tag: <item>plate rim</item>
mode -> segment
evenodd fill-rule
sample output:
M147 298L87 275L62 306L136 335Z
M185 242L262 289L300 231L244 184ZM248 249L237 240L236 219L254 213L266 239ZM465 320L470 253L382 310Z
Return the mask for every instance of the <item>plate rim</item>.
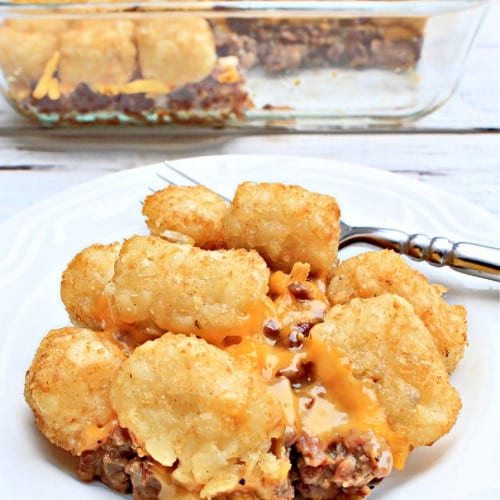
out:
M231 157L236 158L243 157L247 158L267 159L272 156L273 160L292 158L296 161L318 160L322 163L334 165L338 168L353 168L358 172L368 172L371 176L379 178L384 177L406 185L417 186L417 190L430 188L437 193L444 193L447 200L453 199L456 203L470 205L479 213L484 212L494 218L492 214L460 197L416 180L395 173L364 166L322 158L303 157L284 155L209 155L170 161L182 167L182 163L189 162L196 158L198 162L209 158L215 161L220 158L227 159ZM152 170L163 164L160 162L108 174L61 191L25 209L8 219L9 224L18 224L22 219L40 211L40 206L50 206L62 199L71 198L79 193L92 192L93 188L100 185L106 186L114 176L135 178L141 171ZM4 354L5 336L0 336L0 354ZM12 320L6 322L6 330L9 330ZM4 386L0 375L0 394ZM4 221L0 225L0 231L4 230ZM4 292L0 282L0 297ZM498 385L500 378L495 378L494 382ZM498 368L495 373L498 374Z
M9 225L28 216L32 213L36 213L46 205L51 205L61 199L107 182L112 178L133 176L142 171L164 166L165 162L181 166L196 161L206 160L210 162L230 158L236 159L240 158L253 158L259 161L266 158L298 161L311 161L315 163L327 163L336 168L350 168L369 176L381 176L391 180L395 180L409 188L416 187L463 205L465 209L476 211L480 217L491 218L492 222L499 222L500 218L488 210L461 196L434 185L429 184L417 179L410 178L401 173L391 171L358 163L321 157L277 154L246 154L224 154L195 156L170 160L166 159L162 161L111 172L67 188L57 193L52 194L24 208L18 213L10 216L0 222L0 231Z

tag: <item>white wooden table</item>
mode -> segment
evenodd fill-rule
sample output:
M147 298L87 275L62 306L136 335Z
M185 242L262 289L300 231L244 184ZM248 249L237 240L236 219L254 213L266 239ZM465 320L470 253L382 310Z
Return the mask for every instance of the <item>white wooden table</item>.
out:
M39 129L17 117L5 104L0 104L0 222L35 202L63 189L110 172L160 161L198 155L236 153L289 154L332 158L396 172L452 192L500 216L500 29L500 0L495 0L476 41L469 58L465 76L455 94L440 110L408 127L390 132L219 136L189 138L124 134L111 138L91 133L61 136L59 132Z

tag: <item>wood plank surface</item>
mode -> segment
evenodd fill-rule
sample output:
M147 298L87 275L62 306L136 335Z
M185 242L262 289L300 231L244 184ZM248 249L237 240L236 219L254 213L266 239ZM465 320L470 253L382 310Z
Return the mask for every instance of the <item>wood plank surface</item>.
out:
M0 173L0 220L37 201L68 187L104 174L170 159L183 158L190 156L220 154L290 154L308 157L321 157L365 165L401 174L444 189L483 207L496 215L500 215L499 189L500 183L500 138L496 133L483 134L402 134L286 135L253 136L203 139L194 148L191 140L167 141L164 145L153 139L142 143L126 142L117 147L109 147L108 143L101 144L79 140L60 150L40 150L36 144L29 144L16 140L1 138ZM285 164L276 167L286 169Z

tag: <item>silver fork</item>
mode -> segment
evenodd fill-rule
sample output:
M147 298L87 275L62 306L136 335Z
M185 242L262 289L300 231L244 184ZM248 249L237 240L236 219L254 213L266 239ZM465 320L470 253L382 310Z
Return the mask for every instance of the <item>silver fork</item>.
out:
M363 243L385 249L390 249L407 256L417 261L424 261L434 266L440 267L447 266L456 271L477 277L500 282L500 249L468 242L460 242L456 243L444 237L430 237L424 234L410 234L403 231L388 228L372 227L353 227L340 220L340 229L339 248L341 249L356 243ZM194 185L200 185L198 181L164 161L165 166ZM157 173L158 177L168 184L176 185L177 184L164 175ZM217 193L222 198L229 203L229 198Z

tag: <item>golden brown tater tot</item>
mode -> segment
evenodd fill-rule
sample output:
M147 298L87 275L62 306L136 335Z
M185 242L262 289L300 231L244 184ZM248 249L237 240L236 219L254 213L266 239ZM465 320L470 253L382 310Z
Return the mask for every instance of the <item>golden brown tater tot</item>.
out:
M34 359L26 375L25 386L25 398L36 418L36 424L49 441L75 455L80 455L83 451L95 449L105 440L116 425L116 417L109 400L109 394L111 383L125 356L118 346L104 333L76 327L68 327L50 331L40 344Z
M120 369L111 389L111 401L119 417L120 425L127 428L137 445L162 465L175 467L172 476L174 480L191 490L199 491L201 498L212 498L216 495L240 489L257 492L261 499L271 499L273 490L288 484L289 461L282 450L273 449L273 441L281 439L285 430L283 410L265 381L257 375L245 372L229 354L194 336L167 333L160 338L147 342L137 348Z
M170 243L158 237L150 236L136 236L124 242L115 266L115 272L107 291L112 308L114 321L117 325L142 328L160 334L167 330L177 333L193 333L217 344L221 344L227 336L246 336L258 331L262 325L269 275L269 271L264 261L257 253L241 249L209 251L190 246Z
M175 243L185 243L208 249L215 249L223 247L222 224L223 218L227 208L225 201L212 191L202 186L169 186L150 195L145 199L142 212L146 218L146 222L152 234L163 237Z
M101 20L96 22L76 21L73 26L62 33L60 39L61 58L59 65L59 72L61 83L71 86L84 82L91 84L105 84L110 85L127 83L137 69L137 52L133 37L133 23L129 20L109 20L105 23Z
M340 212L335 199L330 196L311 192L299 186L288 186L276 183L258 183L246 182L239 185L224 221L224 237L228 247L254 249L260 253L272 268L279 269L289 272L295 262L310 263L313 275L325 275L334 264L336 260L340 228L339 224Z
M115 262L119 254L120 244L115 243L108 245L93 244L77 254L68 265L62 276L61 287L61 297L72 322L78 326L82 326L97 330L102 330L109 325L110 317L109 306L104 293L105 288L113 276Z
M369 388L373 389L386 412L389 424L394 431L407 437L413 447L431 444L450 430L456 420L461 404L458 394L451 385L444 364L431 335L408 302L397 295L387 294L367 299L354 299L348 304L334 306L327 315L324 322L312 328L311 335L335 346L346 354L352 366L352 373Z
M327 290L328 297L333 304L339 304L346 303L355 297L364 298L374 297L385 293L391 293L399 295L411 303L416 312L433 336L439 351L443 357L446 368L450 374L463 356L465 346L467 342L466 333L467 328L465 307L458 305L448 305L442 297L445 288L439 285L432 285L425 276L409 266L402 256L390 250L366 252L346 260L333 270L332 277Z
M214 37L207 20L200 18L187 17L183 18L140 19L136 21L136 28L135 37L137 41L139 63L142 76L146 79L160 80L173 88L201 80L210 74L214 68L217 60Z

